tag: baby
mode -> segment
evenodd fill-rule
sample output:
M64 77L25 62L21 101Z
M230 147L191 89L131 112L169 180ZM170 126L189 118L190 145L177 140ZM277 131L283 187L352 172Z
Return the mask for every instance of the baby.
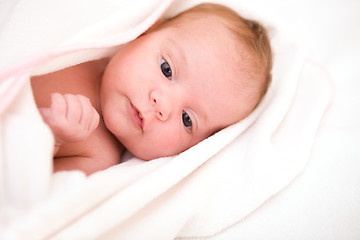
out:
M271 68L272 62L270 45L265 29L255 21L246 20L224 6L213 4L201 4L171 19L159 22L145 33L125 46L110 59L103 59L87 62L52 73L31 78L31 82L36 103L44 120L51 128L55 137L54 171L78 169L88 174L105 169L118 163L125 148L140 159L149 160L177 154L189 148L218 131L244 118L252 112L264 96L271 78Z

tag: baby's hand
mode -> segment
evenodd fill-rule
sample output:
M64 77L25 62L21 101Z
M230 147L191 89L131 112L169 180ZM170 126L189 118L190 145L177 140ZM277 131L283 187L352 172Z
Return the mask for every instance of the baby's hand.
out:
M51 96L51 104L50 108L39 108L41 114L44 120L51 128L56 138L56 146L59 146L65 143L72 142L76 142L84 140L96 129L99 123L99 115L95 108L91 104L90 100L84 96L80 95L67 94L63 95L58 93L53 93Z

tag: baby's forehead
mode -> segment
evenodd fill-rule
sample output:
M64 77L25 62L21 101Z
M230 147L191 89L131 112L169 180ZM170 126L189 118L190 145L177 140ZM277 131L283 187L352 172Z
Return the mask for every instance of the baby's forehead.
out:
M189 30L194 30L194 26L200 26L204 29L206 29L210 32L219 29L217 28L226 29L226 21L219 16L212 14L198 12L192 13L194 12L190 12L176 17L166 22L167 26L170 27L185 28Z
M218 49L222 52L226 53L226 58L219 58L219 61L226 62L228 67L227 71L230 71L229 66L237 74L245 72L251 75L250 78L256 79L259 76L255 76L259 71L257 69L258 63L258 58L254 52L250 49L249 44L246 40L246 34L241 30L234 32L230 20L228 21L223 17L217 15L199 12L188 13L173 20L175 22L170 23L169 27L174 27L180 29L180 33L185 37L197 38L199 45L201 44L203 50L207 51L206 47L210 44L215 45L214 49Z
M218 21L215 17L204 15L204 18L197 18L193 22L185 16L179 17L180 21L176 19L168 23L166 27L161 29L167 32L161 36L168 41L177 44L171 44L171 46L176 46L176 48L181 48L187 58L191 62L192 58L200 59L205 64L215 63L211 69L207 69L211 72L223 71L224 75L232 75L232 84L239 84L238 80L235 81L236 77L241 75L245 72L248 58L247 55L249 55L245 45L234 38L232 33L225 25ZM193 68L197 66L189 66Z
M234 53L231 57L233 58L240 57L242 58L244 54L250 54L249 48L243 38L238 36L229 26L230 24L220 16L212 14L200 13L189 13L175 18L170 21L165 25L165 29L176 29L180 31L181 36L195 38L205 47L208 43L212 42L216 42L221 49L228 50L225 48L231 48L231 52Z
M169 33L165 34L166 35L176 36L178 41L195 40L194 44L199 44L204 51L208 50L209 45L219 49L225 51L231 48L231 53L234 53L233 59L239 53L234 51L236 50L234 49L244 45L237 40L232 33L224 24L220 22L214 17L210 16L206 16L202 18L196 18L195 20L187 19L186 16L183 16L178 19L173 20L166 24L163 30L169 30Z
M205 65L212 58L216 58L216 66L209 71L213 72L222 71L224 74L233 76L227 81L225 81L226 84L235 86L233 88L258 88L256 81L257 77L253 68L254 59L254 55L249 48L243 39L236 36L222 17L212 14L200 12L190 12L175 18L168 22L165 29L175 29L175 35L173 31L168 35L177 38L173 40L184 49L187 55L191 55L195 53L194 49L199 48L200 47ZM186 42L190 42L193 44L191 45L182 44Z

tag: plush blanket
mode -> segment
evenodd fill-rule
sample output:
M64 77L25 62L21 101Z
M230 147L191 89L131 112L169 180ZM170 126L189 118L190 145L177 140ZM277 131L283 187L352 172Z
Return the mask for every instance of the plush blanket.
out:
M210 237L222 232L248 216L268 200L293 182L307 165L319 123L331 97L331 88L326 73L314 63L304 59L301 43L294 32L265 8L259 9L245 1L230 1L224 2L246 17L259 19L269 30L274 54L273 82L264 100L256 110L245 119L221 131L186 151L176 156L144 162L128 154L125 162L87 177L80 171L59 172L52 175L52 156L53 138L49 129L43 122L34 102L29 81L31 75L46 73L82 62L113 55L124 43L132 40L146 30L161 16L171 16L200 1L161 0L113 1L50 1L40 0L36 7L28 1L19 0L11 11L11 17L1 29L0 48L3 55L1 63L0 82L0 178L1 211L0 239L185 239Z

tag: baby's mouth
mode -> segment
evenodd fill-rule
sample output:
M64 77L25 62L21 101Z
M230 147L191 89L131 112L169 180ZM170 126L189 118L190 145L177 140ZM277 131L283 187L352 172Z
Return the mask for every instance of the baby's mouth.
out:
M131 103L133 118L136 124L142 129L143 129L143 119L144 121L142 114L141 116L141 112Z

